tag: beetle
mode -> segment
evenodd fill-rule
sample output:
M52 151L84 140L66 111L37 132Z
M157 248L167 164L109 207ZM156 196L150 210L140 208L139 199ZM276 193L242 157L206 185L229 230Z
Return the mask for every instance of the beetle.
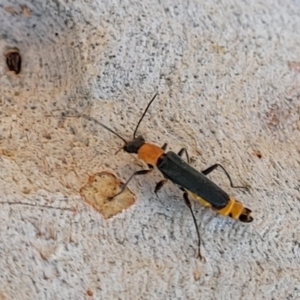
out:
M84 117L97 123L121 139L125 143L123 147L116 152L123 149L126 152L135 154L148 165L149 169L140 170L133 173L125 183L119 193L110 198L111 200L123 192L131 180L134 176L147 174L153 170L155 165L165 178L156 184L155 191L156 194L168 180L177 185L183 192L183 197L186 204L191 212L196 229L198 238L198 256L202 258L200 249L201 243L199 231L189 198L191 196L203 205L211 208L218 213L222 215L227 216L245 223L252 222L251 210L245 207L241 202L236 200L212 181L205 176L219 167L223 170L229 180L231 188L246 188L248 187L234 186L229 174L222 165L216 164L200 172L191 166L188 153L186 148L182 148L177 154L172 151L165 152L167 146L166 142L162 147L149 143L147 143L142 135L136 136L140 124L157 95L156 93L148 104L136 126L134 131L132 140L128 141L113 130L100 122L91 117L84 115ZM182 154L185 154L187 161L182 159Z

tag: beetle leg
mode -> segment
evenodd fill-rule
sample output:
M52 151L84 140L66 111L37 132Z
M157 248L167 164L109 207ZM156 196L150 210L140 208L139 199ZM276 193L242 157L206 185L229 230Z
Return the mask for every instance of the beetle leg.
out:
M195 216L193 212L191 203L189 199L187 191L186 191L182 188L180 189L184 191L183 197L185 202L185 203L188 207L192 215L193 219L197 234L198 240L198 258L199 256L200 260L203 260L204 258L201 254L201 248L200 250L201 244L201 240L200 235Z
M224 172L228 179L229 179L230 185L233 188L240 188L247 189L248 191L248 187L246 186L234 186L231 178L229 174L224 167L220 164L214 164L214 165L202 171L203 174L206 175L207 175L213 171L218 167L220 167Z
M153 167L152 165L148 165L150 169L145 170L141 170L137 171L131 175L127 181L125 183L122 188L120 192L119 192L113 196L108 198L109 201L110 199L110 201L117 196L124 192L127 186L133 177L137 176L138 175L144 175L149 173L153 171Z
M188 163L190 163L190 159L187 151L186 148L182 148L178 153L178 154L181 158L184 152L185 153L187 160Z
M167 143L164 143L162 147L160 148L163 149L165 151L168 145Z
M156 184L155 191L154 191L156 195L157 193L163 186L164 185L168 182L168 179L164 179L160 181Z

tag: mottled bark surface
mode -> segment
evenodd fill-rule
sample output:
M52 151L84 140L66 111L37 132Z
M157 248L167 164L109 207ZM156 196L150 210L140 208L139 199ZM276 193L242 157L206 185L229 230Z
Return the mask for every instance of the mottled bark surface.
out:
M0 299L268 299L300 299L300 264L300 132L300 71L300 4L296 1L193 1L1 1L0 8L0 293ZM136 196L135 204L113 218L108 220L81 199L80 190L94 174L107 170L114 172L124 181L135 171L146 167L133 156L122 152L113 155L123 145L122 141L98 125L79 116L83 114L96 118L129 140L144 108L156 92L160 93L138 130L149 141L162 146L165 141L174 152L186 146L195 168L202 170L218 162L226 168L236 185L250 184L250 192L231 189L223 172L217 171L209 177L253 211L254 222L246 225L215 214L196 203L194 209L202 239L202 253L206 259L205 264L197 260L197 240L192 218L182 199L182 192L170 183L164 186L156 198L153 189L162 176L157 172L134 179L129 186Z

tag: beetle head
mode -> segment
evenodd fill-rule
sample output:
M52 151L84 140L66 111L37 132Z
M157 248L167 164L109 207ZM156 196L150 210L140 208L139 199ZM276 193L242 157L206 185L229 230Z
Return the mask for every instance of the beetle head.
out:
M124 145L123 150L128 153L137 153L140 148L145 142L144 138L142 136L138 136L138 137L133 139L133 140L128 142Z

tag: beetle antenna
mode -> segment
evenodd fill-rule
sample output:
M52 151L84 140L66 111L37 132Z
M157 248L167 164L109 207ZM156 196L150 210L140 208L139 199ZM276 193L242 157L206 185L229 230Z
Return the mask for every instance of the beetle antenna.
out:
M150 106L155 99L158 93L156 93L148 104L138 123L134 131L133 135L133 139L137 138L136 137L136 133L140 124L148 110Z
M105 125L94 118L87 115L81 115L81 117L85 117L84 118L94 122L99 125L101 126L112 133L118 137L123 141L124 141L125 144L127 144L127 141L121 136L113 130Z

